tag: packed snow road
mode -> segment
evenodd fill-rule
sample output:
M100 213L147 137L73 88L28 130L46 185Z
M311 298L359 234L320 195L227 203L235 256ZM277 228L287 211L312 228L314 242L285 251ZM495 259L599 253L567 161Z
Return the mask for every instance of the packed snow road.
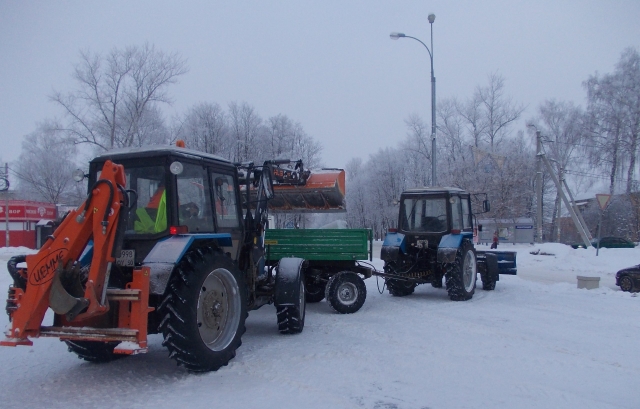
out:
M378 293L375 278L366 280L368 295L362 310L352 315L334 314L325 302L308 305L305 329L300 335L286 336L278 334L275 310L271 305L250 313L246 333L236 358L217 372L195 375L187 373L168 358L160 336L151 336L149 354L128 357L106 364L91 364L77 359L58 339L35 339L33 347L0 348L1 407L22 406L60 408L92 407L162 408L238 408L245 407L278 408L300 407L309 408L638 408L637 381L640 377L640 363L635 359L640 337L640 298L615 288L613 276L618 269L640 263L640 249L601 249L597 258L594 249L574 250L566 246L547 244L540 246L512 246L518 253L518 276L502 276L494 292L477 289L474 298L467 302L450 302L445 290L421 285L412 296L400 298ZM20 249L0 249L0 287L4 293L10 282L4 261ZM575 275L601 276L601 288L594 290L577 289ZM529 255L535 248L554 255ZM3 313L0 324L5 327L9 320ZM504 250L512 250L511 246L499 246Z

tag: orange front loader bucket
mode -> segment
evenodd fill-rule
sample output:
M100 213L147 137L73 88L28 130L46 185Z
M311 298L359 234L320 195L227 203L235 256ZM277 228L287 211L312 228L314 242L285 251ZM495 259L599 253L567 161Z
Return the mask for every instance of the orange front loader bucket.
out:
M121 211L127 202L124 188L126 181L123 167L107 161L102 169L101 178L91 189L87 199L78 209L71 211L37 254L26 256L26 272L22 271L24 279L10 287L7 309L10 313L11 326L0 346L33 345L28 337L53 336L64 340L125 341L113 352L129 354L146 351L147 324L149 285L149 269L145 268L134 270L133 281L124 289L107 289L108 278L114 258L114 248L117 237L117 230ZM69 291L69 281L78 275L80 268L79 260L91 240L93 243L93 253L86 283L82 286L76 285L76 291ZM117 326L108 325L107 313L110 309L110 300L118 307ZM48 307L55 312L55 326L43 327L42 322Z
M304 185L292 184L274 184L274 196L268 203L269 211L277 213L303 213L326 212L346 212L345 197L345 171L341 169L325 169L321 170L313 170L310 174Z

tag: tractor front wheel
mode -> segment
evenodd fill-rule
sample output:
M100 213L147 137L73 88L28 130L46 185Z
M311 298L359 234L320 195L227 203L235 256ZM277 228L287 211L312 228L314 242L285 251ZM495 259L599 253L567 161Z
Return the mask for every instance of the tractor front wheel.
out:
M210 248L190 250L183 258L174 272L168 286L165 297L158 308L163 317L158 329L163 333L164 339L163 345L170 351L170 357L193 372L214 371L227 364L236 355L236 350L241 344L241 337L245 330L245 322L247 315L246 291L243 276L229 258L223 254Z
M288 305L277 305L276 308L279 332L283 334L294 334L301 333L304 327L306 308L305 285L303 277L299 277L299 283L298 296L292 304Z
M386 285L390 294L394 296L405 296L409 295L413 293L417 284L410 281L394 279L386 279Z
M477 271L477 266L475 250L473 246L469 240L463 240L456 254L454 262L446 265L446 286L450 299L454 301L465 301L472 298L476 287Z
M89 362L98 363L103 363L127 356L122 354L116 354L113 352L115 348L120 342L108 342L84 341L66 340L65 343L68 347L69 352L75 353L79 358Z
M492 291L490 290L495 290L497 282L495 278L491 277L490 276L489 272L481 273L481 277L483 286L483 290Z
M311 283L307 282L306 287L306 303L317 303L321 301L325 298L325 286L317 285L319 284Z

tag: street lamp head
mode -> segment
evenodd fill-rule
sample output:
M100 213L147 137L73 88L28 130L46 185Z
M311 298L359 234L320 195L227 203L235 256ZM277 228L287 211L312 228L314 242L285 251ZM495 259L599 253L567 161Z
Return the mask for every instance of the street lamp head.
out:
M429 13L428 20L431 25L432 24L434 23L435 19L435 14L431 13L430 15Z
M407 36L403 33L393 32L390 34L390 38L393 40L396 40L402 37L403 37Z

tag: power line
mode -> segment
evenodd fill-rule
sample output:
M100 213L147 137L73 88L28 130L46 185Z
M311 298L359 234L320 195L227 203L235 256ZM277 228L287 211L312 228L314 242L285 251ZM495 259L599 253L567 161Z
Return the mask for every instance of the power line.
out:
M568 170L564 170L565 173L570 174L587 177L595 178L599 179L610 180L609 176L600 175L587 173L585 172ZM623 182L627 182L628 180L629 179L616 178L617 181Z
M584 147L598 149L602 148L603 146L590 145L586 144L571 143L567 142L554 141L550 143L556 143L561 144L574 146L579 147Z

